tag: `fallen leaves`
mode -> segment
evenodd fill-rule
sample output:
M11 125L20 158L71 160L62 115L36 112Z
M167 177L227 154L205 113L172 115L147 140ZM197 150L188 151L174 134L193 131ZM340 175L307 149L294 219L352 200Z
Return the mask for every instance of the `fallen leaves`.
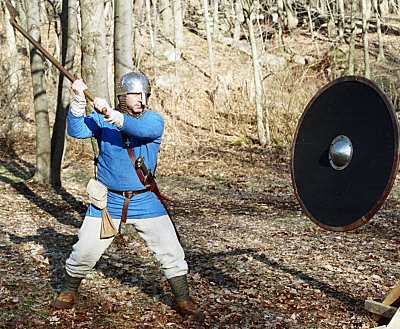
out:
M170 205L190 265L189 281L193 297L205 312L207 328L330 328L368 328L373 326L373 321L363 309L363 301L368 298L381 299L400 277L398 248L399 244L398 211L396 195L391 196L388 204L370 223L355 231L344 234L324 231L302 215L292 193L286 155L277 156L270 150L232 146L224 146L224 153L203 147L197 155L201 159L212 153L216 160L196 166L196 155L183 165L182 175L178 175L166 159L161 163L160 188L174 200ZM81 182L66 180L65 190L54 193L39 185L20 183L0 183L0 299L0 326L18 328L36 327L41 328L193 328L195 324L183 320L173 309L173 300L166 280L162 277L158 264L135 233L128 235L128 248L120 249L113 245L98 263L96 269L83 282L76 310L53 312L49 305L59 287L65 261L76 238L86 199ZM246 163L246 171L242 170L242 152L250 152L253 163ZM67 170L78 170L72 164Z

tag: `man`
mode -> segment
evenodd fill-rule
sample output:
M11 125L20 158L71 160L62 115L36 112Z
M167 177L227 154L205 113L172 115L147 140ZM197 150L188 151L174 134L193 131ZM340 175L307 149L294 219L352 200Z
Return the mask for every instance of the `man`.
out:
M131 72L122 76L117 90L118 108L113 110L104 99L95 98L93 104L96 110L103 111L104 116L94 111L90 116L85 116L86 99L83 92L87 88L82 80L77 80L71 85L74 93L67 119L69 135L76 138L96 138L99 146L99 155L97 165L97 180L107 187L107 209L115 227L120 227L121 221L132 224L161 264L161 269L168 280L176 300L176 309L182 315L198 320L203 318L199 309L189 296L187 280L188 267L173 224L157 195L145 187L135 169L134 160L143 156L145 166L154 174L156 169L157 159L164 128L164 121L158 113L148 110L148 99L150 95L150 86L148 78L144 74ZM79 239L66 262L66 271L63 289L53 304L56 309L72 308L77 298L77 291L82 280L93 268L104 252L112 242L114 237L104 239L100 238L102 219L102 211L94 205L90 203L78 235ZM129 148L133 151L134 155L130 157Z

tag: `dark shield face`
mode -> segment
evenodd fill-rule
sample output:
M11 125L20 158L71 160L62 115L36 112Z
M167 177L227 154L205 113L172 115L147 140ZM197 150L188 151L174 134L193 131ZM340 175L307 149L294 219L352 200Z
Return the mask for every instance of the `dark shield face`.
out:
M323 228L335 231L347 231L363 225L377 212L389 193L394 181L398 165L398 125L390 102L374 83L362 77L344 77L331 82L320 90L307 106L299 122L292 149L292 160L291 167L293 184L296 196L305 212L312 220Z

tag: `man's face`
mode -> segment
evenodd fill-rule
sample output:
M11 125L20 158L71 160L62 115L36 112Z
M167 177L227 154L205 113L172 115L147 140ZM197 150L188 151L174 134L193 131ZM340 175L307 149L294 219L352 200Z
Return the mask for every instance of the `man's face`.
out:
M131 93L126 95L126 102L128 109L132 111L134 113L141 113L143 110L145 106L145 104L143 104L142 95L141 93Z

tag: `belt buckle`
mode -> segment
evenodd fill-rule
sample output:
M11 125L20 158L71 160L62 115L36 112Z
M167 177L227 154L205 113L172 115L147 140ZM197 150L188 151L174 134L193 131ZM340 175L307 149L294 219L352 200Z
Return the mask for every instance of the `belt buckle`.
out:
M130 191L123 191L122 194L125 198L131 198L132 194L132 192Z

